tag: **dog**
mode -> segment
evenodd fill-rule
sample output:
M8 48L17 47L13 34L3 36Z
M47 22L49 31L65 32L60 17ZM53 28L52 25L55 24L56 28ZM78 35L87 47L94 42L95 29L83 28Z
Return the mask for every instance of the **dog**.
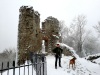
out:
M72 56L74 57L71 59L70 59L69 64L69 68L70 70L70 65L72 65L72 69L75 69L75 63L76 57Z

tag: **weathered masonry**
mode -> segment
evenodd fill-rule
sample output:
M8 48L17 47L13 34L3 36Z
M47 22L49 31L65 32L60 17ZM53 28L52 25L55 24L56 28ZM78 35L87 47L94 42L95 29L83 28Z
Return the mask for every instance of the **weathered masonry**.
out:
M19 60L22 60L20 61L25 60L29 58L27 57L29 53L29 51L36 52L36 51L40 51L41 49L42 40L41 42L42 38L41 38L40 23L40 14L36 11L34 11L32 7L25 6L21 6L23 7L20 7L19 11L20 13L19 18L18 33L18 44L19 56Z
M47 38L45 41L45 46L46 52L51 52L51 51L55 46L55 45L59 39L59 21L55 18L51 16L50 17L46 17L48 18L44 20L46 21L42 22L42 26L43 33L44 35L42 36Z
M42 27L40 30L40 14L36 11L34 11L33 7L23 6L21 8L20 6L19 13L20 11L19 18L18 33L18 51L19 49L18 54L19 56L18 57L21 62L22 60L22 64L26 59L29 59L29 52L37 53L37 52L39 53L41 51L42 47L42 40L46 41L45 42L45 51L47 52L51 52L51 51L54 47L56 43L59 39L59 21L55 18L51 16L44 20L44 22L42 22Z

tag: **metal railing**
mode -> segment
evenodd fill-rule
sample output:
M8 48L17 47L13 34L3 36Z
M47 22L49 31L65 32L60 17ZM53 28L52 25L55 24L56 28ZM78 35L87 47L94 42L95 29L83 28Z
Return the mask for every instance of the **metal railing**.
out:
M0 70L0 74L2 75L22 75L22 71L23 73L23 75L47 75L47 64L46 66L47 62L46 64L46 58L44 54L34 54L33 57L33 61L31 64L28 60L27 64L20 65L19 63L19 66L14 66L16 65L14 60L13 62L12 65L12 67L9 67L9 63L10 64L8 61L6 65L8 66L5 68L4 69L4 65L3 62L2 62ZM12 73L13 74L10 74L10 70ZM30 69L30 67L31 67L31 68ZM22 70L22 68L23 68L23 69ZM18 74L18 72L19 72L19 73ZM35 72L35 73L34 74L34 72ZM5 73L6 73L7 74L5 74Z

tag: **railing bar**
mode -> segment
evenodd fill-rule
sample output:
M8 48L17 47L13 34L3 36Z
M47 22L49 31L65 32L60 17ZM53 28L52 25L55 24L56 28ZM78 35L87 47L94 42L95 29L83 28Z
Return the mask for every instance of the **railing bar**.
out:
M24 75L25 75L25 62L24 64Z
M9 75L9 61L7 64L8 70L7 75Z
M43 64L43 75L44 75L44 62Z
M32 65L32 75L33 75L33 63Z
M37 59L38 59L36 54L36 75L38 75L37 68Z
M30 64L29 62L28 65L25 65L25 63L22 65L19 64L20 65L15 67L15 61L13 62L13 67L9 68L9 62L7 63L7 66L8 68L7 69L3 69L3 62L1 67L2 69L0 71L1 71L1 75L3 74L3 71L5 71L5 70L9 70L7 71L7 75L9 75L9 71L10 69L13 69L13 75L15 75L15 68L19 68L19 75L20 75L20 71L21 69L20 69L21 67L24 67L24 75L25 75L25 67L28 66L28 75L29 75L29 72L30 72L29 70L31 65L32 65L32 75L33 75L34 64L35 65L35 69L36 69L36 75L38 74L43 75L46 73L44 72L46 68L45 68L45 64L47 63L45 61L44 59L45 57L43 56L43 58L40 58L41 56L38 56L36 55L36 62L35 63L32 63ZM39 62L39 59L41 61L41 59L42 59L42 62ZM40 66L37 65L39 64ZM39 67L41 67L39 68ZM39 69L41 69L39 70ZM37 61L38 60L38 61ZM38 73L39 72L39 73Z
M40 65L40 75L41 75L41 63Z
M25 66L17 66L19 67L15 67L15 68L23 67ZM12 67L10 68L9 69L14 69L14 67ZM24 65L26 66L30 66L30 64L28 65ZM9 70L7 69L9 68L5 69L2 70ZM0 71L2 71L1 69ZM32 64L31 63L31 65L32 65Z
M13 61L13 75L15 75L15 61Z
M19 63L19 75L20 75L20 63ZM20 62L20 61L19 61Z
M1 73L1 75L2 75L3 67L3 63L2 61Z
M24 65L23 66L19 66L14 68L25 67L24 66ZM33 64L28 64L30 65L25 65L25 66L29 66ZM8 69L15 69L13 68L15 67L12 67L10 68ZM9 70L7 69L2 69L5 70ZM43 62L40 64L44 63L46 62ZM36 63L34 64L38 64L40 63ZM2 71L1 69L0 71Z
M29 75L29 61L28 63L28 75Z

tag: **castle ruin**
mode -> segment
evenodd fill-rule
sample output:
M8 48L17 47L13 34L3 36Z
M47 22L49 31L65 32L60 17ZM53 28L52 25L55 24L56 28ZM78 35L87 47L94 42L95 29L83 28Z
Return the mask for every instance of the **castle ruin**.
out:
M51 16L44 20L44 22L42 22L42 29L40 29L40 14L36 11L34 11L33 7L23 6L21 8L20 6L19 13L20 11L19 18L18 33L18 56L19 54L18 58L20 61L24 61L28 59L29 58L28 56L30 55L28 55L30 51L34 53L40 52L42 48L42 40L46 41L45 42L45 48L46 52L51 52L51 51L54 47L56 43L59 39L59 22L56 18L52 17Z
M41 43L42 38L41 37L40 22L40 14L36 11L34 11L32 7L25 6L21 6L23 7L20 7L19 11L20 13L19 18L18 33L18 47L19 53L18 51L19 59L20 60L27 59L28 57L27 58L29 51L30 51L34 52L39 51L41 50L41 46L42 42Z
M59 39L59 21L55 18L51 16L50 17L46 17L48 18L43 21L45 22L42 22L42 27L43 33L44 35L42 36L47 38L45 41L45 48L46 52L50 52L55 46L55 45Z

